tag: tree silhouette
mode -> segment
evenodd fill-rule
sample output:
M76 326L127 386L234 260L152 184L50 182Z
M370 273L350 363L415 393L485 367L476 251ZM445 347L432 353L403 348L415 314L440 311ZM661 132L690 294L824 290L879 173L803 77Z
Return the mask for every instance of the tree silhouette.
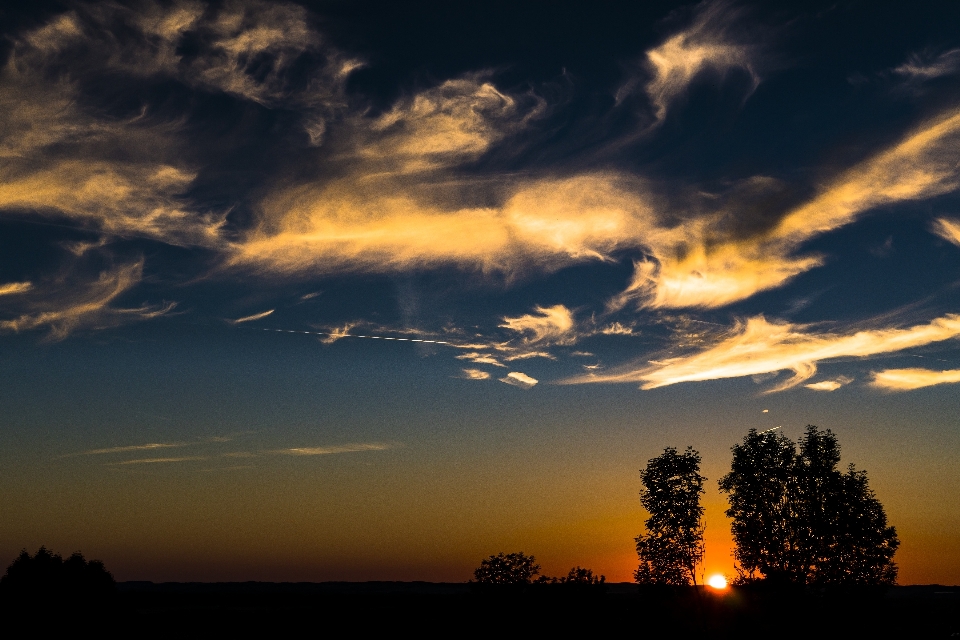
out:
M81 553L77 552L64 561L60 555L50 553L45 547L41 547L33 557L25 550L10 564L0 581L0 592L6 596L37 601L52 599L52 600L87 601L109 595L115 591L115 582L113 577L99 560L86 561Z
M534 555L528 556L521 552L507 554L501 553L493 555L482 561L480 565L474 572L475 582L482 584L509 585L521 585L530 584L539 573L540 565L536 564Z
M696 568L702 561L704 552L702 516L704 509L699 505L705 479L699 474L700 454L689 446L681 455L674 447L667 447L661 455L648 461L646 468L640 472L643 489L640 494L641 503L651 516L645 521L646 533L636 537L636 547L640 562L634 576L637 582L643 584L676 585L697 584Z
M751 428L742 444L733 446L732 470L719 481L720 490L729 494L729 508L725 514L733 520L732 527L739 583L758 579L758 573L773 580L794 581L800 575L796 555L796 535L791 525L794 502L791 494L795 494L794 477L796 453L793 442L774 430L759 432Z
M720 480L720 490L729 494L730 507L726 514L733 519L732 527L739 582L750 582L762 576L769 581L828 586L835 585L887 585L895 583L897 570L892 558L899 544L895 528L888 526L884 509L869 486L866 473L849 466L846 474L839 471L840 447L834 434L808 424L797 454L795 444L780 433L749 431L742 444L733 446L732 471Z

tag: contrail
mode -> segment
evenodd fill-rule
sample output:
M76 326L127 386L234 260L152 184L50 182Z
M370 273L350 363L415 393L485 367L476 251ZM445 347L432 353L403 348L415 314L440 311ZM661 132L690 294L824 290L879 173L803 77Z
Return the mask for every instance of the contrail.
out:
M382 336L340 333L334 333L313 331L291 330L263 328L262 331L268 331L288 333L326 336L338 338L344 338L351 337L356 338L377 339L399 341L406 341L423 343L444 344L451 344L446 341L422 339L404 338Z

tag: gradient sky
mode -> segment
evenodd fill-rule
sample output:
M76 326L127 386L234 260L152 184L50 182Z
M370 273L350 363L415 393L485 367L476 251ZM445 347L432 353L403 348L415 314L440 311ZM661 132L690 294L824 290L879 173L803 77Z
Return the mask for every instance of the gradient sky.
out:
M847 462L864 469L900 536L900 583L960 583L960 100L960 5L948 3L521 2L181 2L41 2L0 11L0 557L41 546L102 559L120 580L468 580L482 557L502 551L534 553L549 576L585 565L615 581L631 580L643 521L638 470L669 445L700 450L706 483L706 573L734 573L725 501L716 486L746 430L781 427L795 440L809 423L835 431Z

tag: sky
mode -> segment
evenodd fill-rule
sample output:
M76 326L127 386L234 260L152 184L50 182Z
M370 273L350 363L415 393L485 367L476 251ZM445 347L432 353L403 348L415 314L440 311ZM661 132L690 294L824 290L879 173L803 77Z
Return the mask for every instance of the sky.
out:
M960 584L960 288L960 7L949 3L783 2L305 2L146 0L139 2L38 2L0 10L0 560L40 547L101 559L119 580L189 581L468 580L481 559L500 552L533 553L548 576L580 566L628 582L637 564L633 538L643 531L639 470L667 447L695 447L703 458L706 553L703 572L734 574L726 501L716 486L747 430L778 428L796 441L809 423L836 433L846 463L865 470L900 539L900 583Z

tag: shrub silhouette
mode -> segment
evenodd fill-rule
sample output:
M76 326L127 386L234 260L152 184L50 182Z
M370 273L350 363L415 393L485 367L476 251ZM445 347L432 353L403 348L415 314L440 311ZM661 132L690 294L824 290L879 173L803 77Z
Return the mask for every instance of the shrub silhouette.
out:
M6 598L29 601L86 602L111 595L115 592L116 584L112 575L99 560L86 561L78 551L65 560L58 554L51 554L43 545L32 558L25 549L8 567L0 582L0 593Z

